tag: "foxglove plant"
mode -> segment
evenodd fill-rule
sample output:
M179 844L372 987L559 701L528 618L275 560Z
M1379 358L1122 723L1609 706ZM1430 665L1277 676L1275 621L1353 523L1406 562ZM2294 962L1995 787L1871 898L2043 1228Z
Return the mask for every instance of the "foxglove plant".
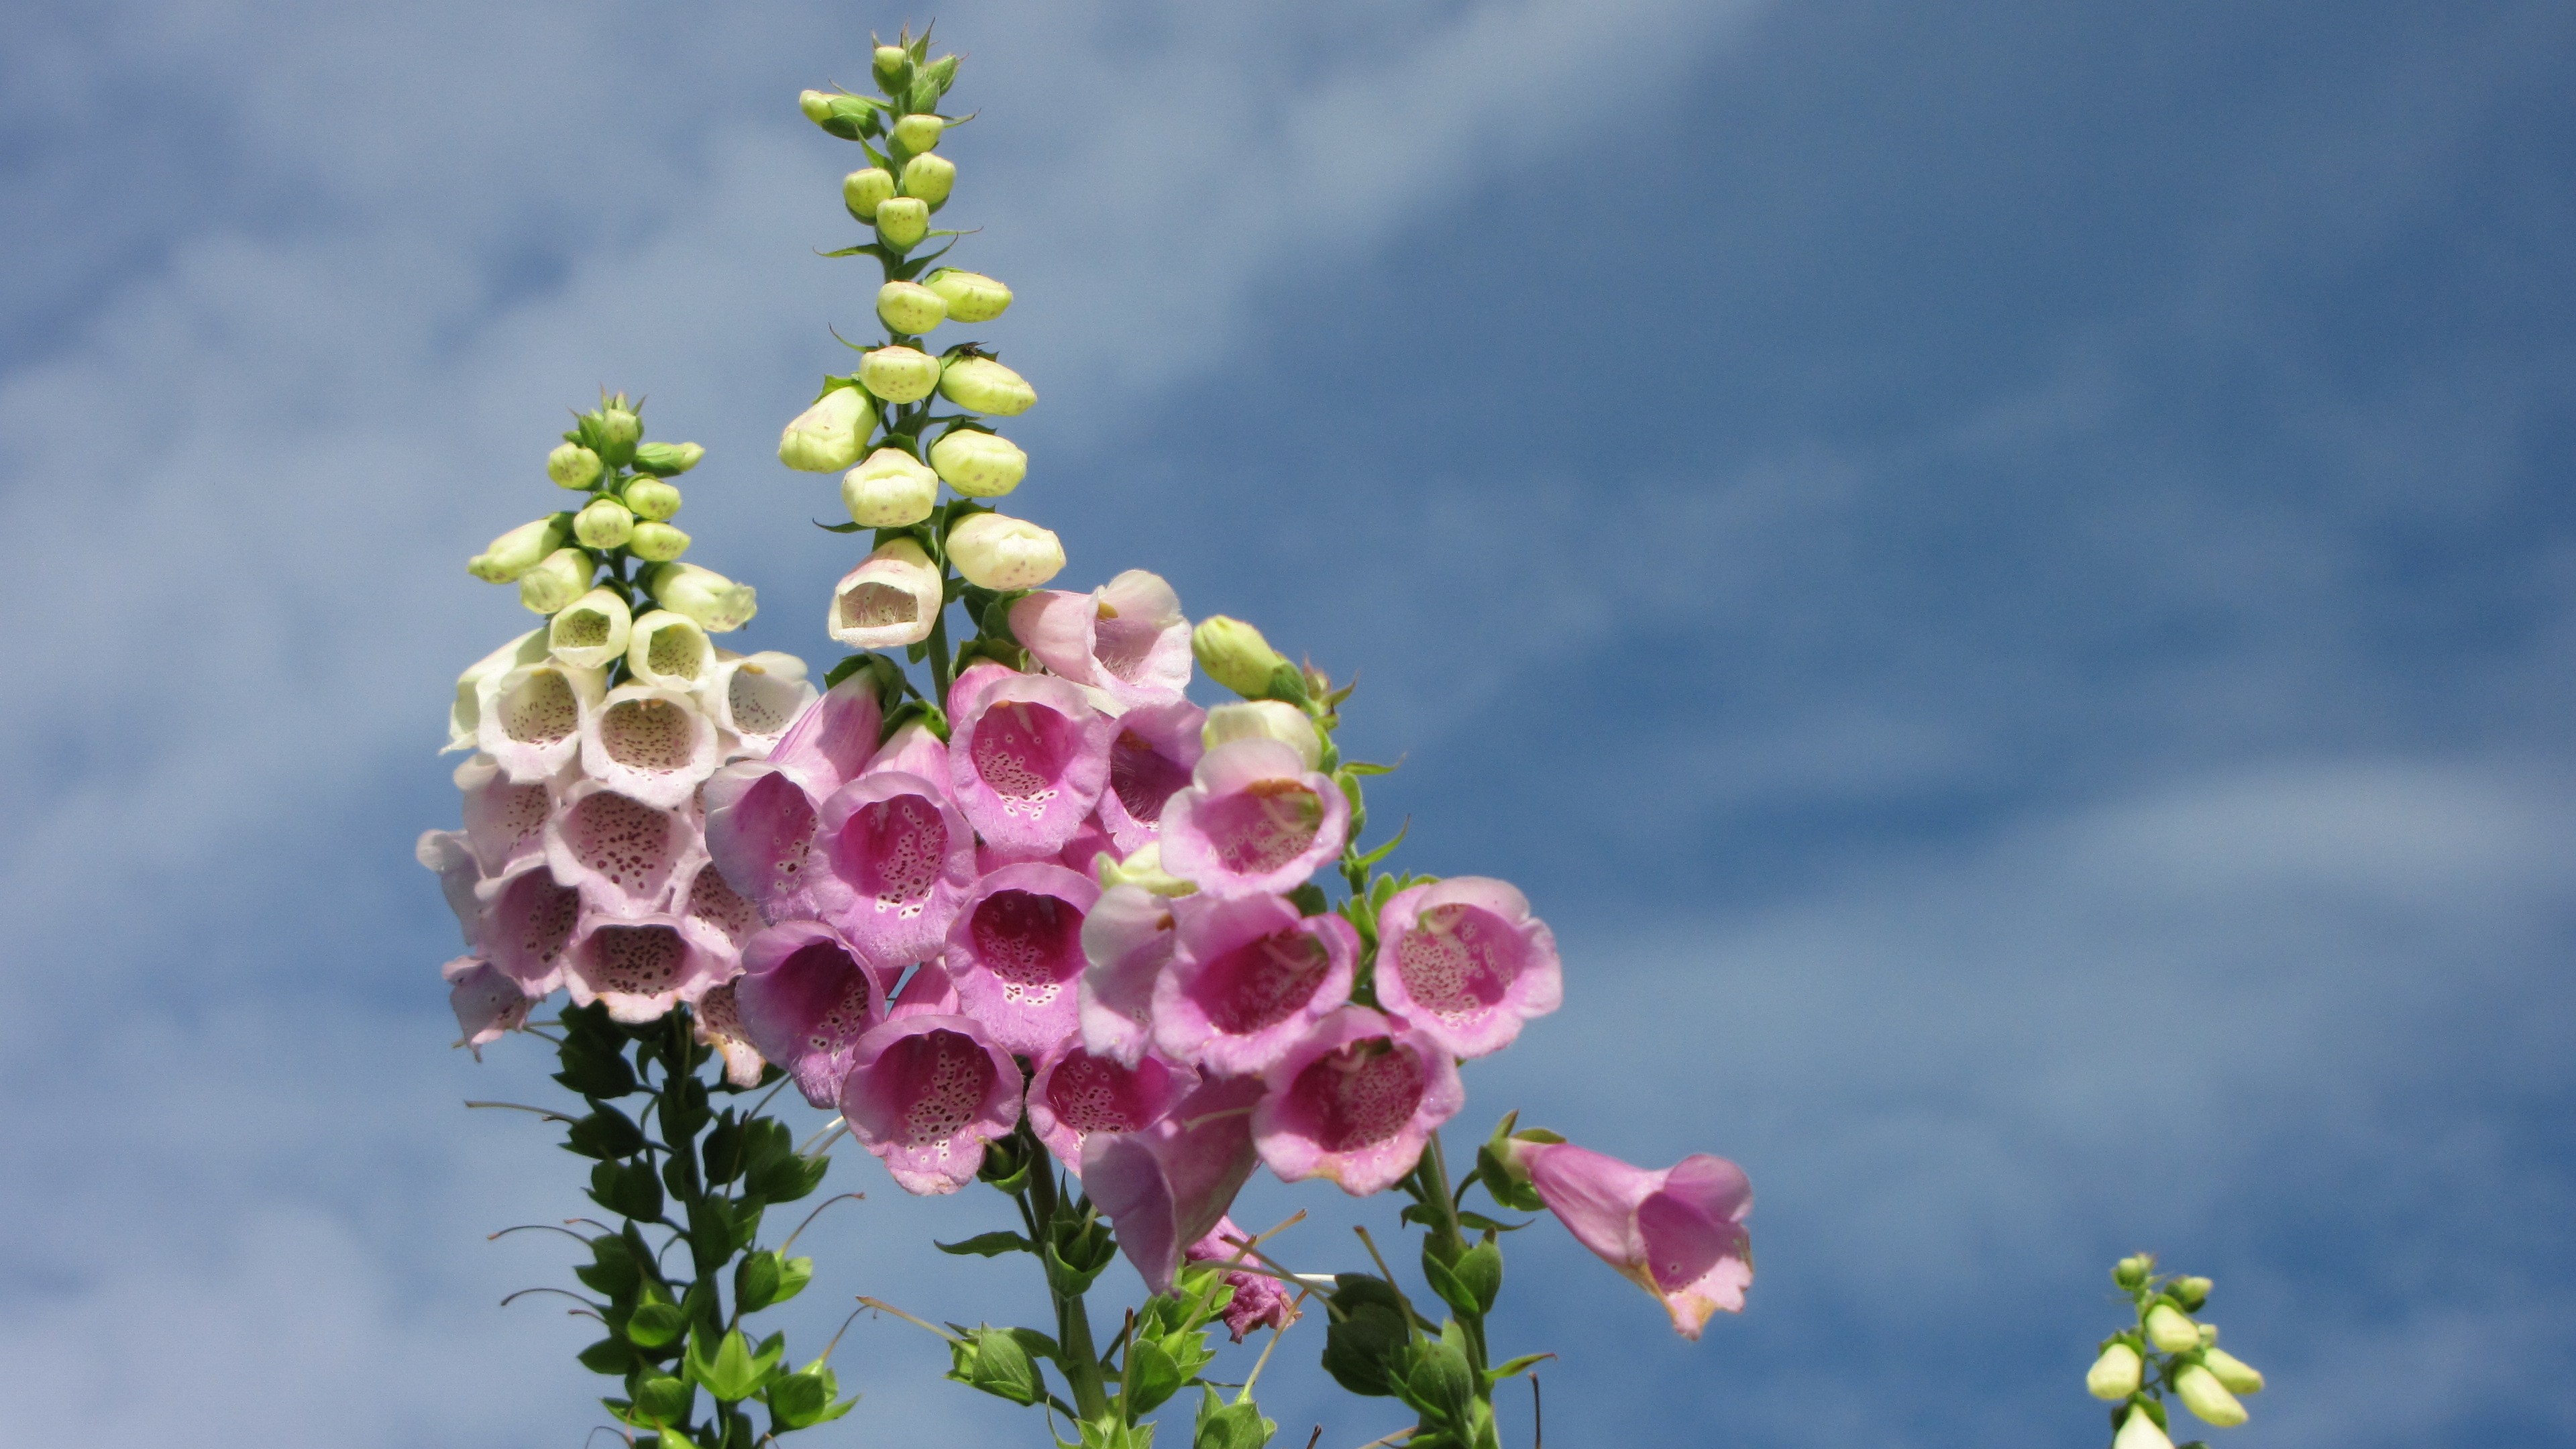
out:
M2112 1274L2116 1285L2132 1302L2136 1321L2103 1341L2085 1379L2089 1393L2112 1404L2113 1449L2174 1449L2166 1400L2169 1394L2199 1419L2217 1428L2244 1424L2249 1417L2238 1396L2260 1392L2265 1376L2218 1346L2218 1327L2193 1318L2206 1304L2214 1285L2205 1277L2158 1274L2153 1254L2141 1253L2120 1260ZM2181 1449L2203 1449L2198 1440Z

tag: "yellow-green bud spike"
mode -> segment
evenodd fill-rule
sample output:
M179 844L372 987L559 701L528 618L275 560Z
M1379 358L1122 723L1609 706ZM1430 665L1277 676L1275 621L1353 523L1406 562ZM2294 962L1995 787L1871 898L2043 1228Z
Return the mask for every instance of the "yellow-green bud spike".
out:
M629 606L619 590L594 587L572 604L555 613L547 631L548 648L561 662L581 668L604 668L627 651L632 619Z
M2265 1386L2264 1376L2257 1370L2223 1350L2208 1346L2202 1353L2202 1361L2218 1382L2233 1393L2242 1395L2260 1392Z
M909 152L924 153L932 151L938 145L947 123L936 114L918 114L905 115L894 123L892 134L897 145Z
M833 387L783 429L778 452L779 462L799 471L836 472L855 464L876 421L874 407L865 391L851 387Z
M997 435L961 428L945 435L929 448L931 466L960 494L972 497L996 497L1008 495L1019 485L1027 471L1027 454L1015 444Z
M2209 1369L2201 1364L2187 1364L2177 1372L2174 1383L2177 1394L2192 1413L2214 1427L2231 1427L2242 1424L2249 1418L2246 1409Z
M893 175L882 168L869 167L846 174L842 186L845 206L857 220L873 223L882 204L896 195L896 184Z
M739 629L757 614L756 593L750 585L739 583L713 571L687 563L665 563L650 569L643 578L648 593L665 608L691 619L711 634Z
M591 450L571 442L561 443L548 454L546 468L549 478L560 487L577 490L589 488L603 473L603 466L599 456Z
M1258 629L1243 621L1220 615L1204 619L1192 630L1192 651L1201 668L1215 681L1247 699L1268 698L1276 671L1289 665L1287 660L1269 645Z
M945 299L950 320L962 323L978 323L999 318L1012 302L1013 294L1006 285L984 274L942 267L931 273L922 284Z
M868 392L887 402L901 404L916 402L928 397L934 389L942 389L942 369L938 360L914 348L903 346L889 346L871 350L863 357L858 375Z
M968 582L982 588L1007 591L1040 587L1062 569L1066 558L1056 534L1026 521L991 513L977 513L957 522L947 536L948 559Z
M631 459L642 432L640 416L624 405L622 396L605 406L597 413L596 431L601 440L600 455L604 463L622 464Z
M939 478L932 470L898 448L882 448L842 477L842 496L854 523L873 528L907 527L928 518L936 505Z
M664 477L681 475L693 468L703 459L705 449L694 442L674 443L642 443L635 450L634 466L638 471Z
M571 515L557 514L519 526L494 539L484 552L470 559L466 568L475 577L491 583L511 583L536 567L566 542L570 535Z
M923 200L934 212L948 199L954 187L956 172L955 163L935 154L922 154L914 157L904 165L899 184L900 195Z
M2087 1391L2099 1399L2116 1402L2127 1398L2138 1391L2143 1379L2143 1360L2135 1348L2125 1342L2116 1342L2105 1348L2086 1374Z
M948 361L937 383L941 396L968 412L1001 416L1015 416L1026 411L1036 400L1035 391L1019 374L989 357L961 356Z
M640 519L662 521L675 516L682 506L682 493L676 486L653 476L630 481L623 490L623 499L629 510Z
M587 504L574 518L574 536L586 547L603 551L625 546L631 537L635 526L635 517L626 505L616 499L600 497Z
M881 286L876 301L876 309L880 318L890 330L899 335L919 336L927 333L939 325L947 316L947 304L939 294L918 284L904 281L888 281Z
M2201 1342L2198 1326L2178 1309L2166 1302L2158 1301L2150 1307L2144 1319L2144 1327L2149 1342L2161 1352L2178 1353L2201 1347Z
M927 203L917 198L898 197L883 202L876 208L873 220L882 243L898 251L907 250L928 236L929 211Z
M567 547L557 550L518 579L521 603L540 615L551 615L577 600L591 587L595 567L589 554L580 549Z
M652 562L669 562L679 559L689 548L691 540L686 532L669 523L648 521L636 523L627 547L634 556Z

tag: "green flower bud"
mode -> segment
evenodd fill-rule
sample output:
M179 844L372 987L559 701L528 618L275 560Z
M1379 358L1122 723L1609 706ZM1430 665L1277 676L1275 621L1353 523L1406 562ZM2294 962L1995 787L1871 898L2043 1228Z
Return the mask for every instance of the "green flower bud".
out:
M652 562L669 562L679 559L690 546L691 540L688 534L668 522L636 522L627 546L633 556Z
M574 536L586 547L603 551L624 546L632 535L635 524L634 515L621 501L601 496L588 504L574 517Z
M876 421L873 406L865 391L849 387L834 387L784 428L778 451L779 461L794 470L822 472L843 470L856 462Z
M864 355L858 373L861 382L871 394L887 402L900 404L916 402L928 397L942 383L941 368L938 360L914 348L899 345L874 349Z
M749 622L756 614L756 590L713 571L684 563L666 563L647 571L643 580L646 590L664 608L693 620L709 633L729 632Z
M1013 295L1009 288L997 280L983 274L942 267L931 273L922 283L946 301L949 319L962 323L978 323L1000 317L1011 303Z
M895 180L884 168L870 167L848 173L843 182L843 193L846 207L855 218L864 222L875 222L880 205L895 196Z
M2115 1283L2123 1289L2133 1291L2142 1286L2153 1273L2155 1262L2153 1254L2142 1253L2129 1256L2119 1261L2114 1270Z
M894 123L892 134L897 145L912 153L928 153L937 146L948 123L938 115L917 113L902 117Z
M604 469L599 456L591 450L571 442L565 442L554 448L548 456L546 467L549 478L559 486L569 489L588 489L600 476Z
M897 197L879 204L874 219L880 242L898 251L906 250L922 241L928 234L929 209L926 203L917 198Z
M917 336L928 333L947 317L947 304L939 294L916 283L889 280L881 286L876 302L877 313L888 328L897 334Z
M521 603L540 615L551 615L579 599L591 586L595 569L591 557L581 549L568 547L557 550L518 578Z
M2176 1392L2186 1407L2195 1415L2213 1426L2230 1427L2243 1424L2249 1418L2245 1408L2208 1368L2200 1364L2189 1364L2181 1368L2174 1380Z
M675 443L643 443L635 450L634 467L641 472L664 477L680 475L695 467L704 456L705 448L693 442Z
M639 518L654 521L666 520L675 515L682 505L682 493L676 486L653 476L631 480L623 489L623 499L629 510Z
M1193 653L1201 668L1218 683L1248 699L1268 698L1275 673L1289 662L1273 648L1253 625L1220 614L1203 620L1194 628L1191 640Z
M2149 1412L2143 1401L2131 1408L2115 1436L2113 1449L2174 1449L2171 1440Z
M988 357L962 356L949 360L938 381L939 394L968 412L1001 416L1015 416L1026 411L1037 400L1034 390L1019 374Z
M993 513L977 513L954 524L947 537L948 559L971 585L999 591L1037 588L1052 579L1065 563L1061 542L1054 533L1028 522Z
M935 105L935 98L945 93L952 84L960 59L951 53L919 69L915 84L916 93L926 85ZM930 109L926 105L915 109Z
M2167 1287L2167 1291L2173 1295L2186 1312L2197 1312L2204 1306L2214 1286L2213 1281L2207 1277L2188 1276L2175 1279Z
M833 114L832 93L811 89L801 91L799 98L800 110L810 122L822 126Z
M593 588L572 604L555 613L547 631L548 648L561 663L587 669L603 668L625 653L628 646L632 621L630 608L620 592L607 588Z
M487 582L505 583L517 580L562 546L570 536L571 514L557 514L519 526L494 539L484 552L468 560L468 573Z
M1011 493L1025 476L1028 456L1017 445L998 435L962 428L947 433L929 448L931 466L960 494L976 497L999 497Z
M603 407L596 415L596 431L601 440L600 455L603 462L621 464L632 458L642 433L641 417L624 405L622 394L618 399Z
M1323 738L1304 710L1289 703L1266 699L1216 705L1208 711L1202 730L1203 748L1212 751L1222 744L1239 738L1269 738L1293 747L1310 771L1322 768Z
M799 94L800 109L809 120L832 135L854 141L877 133L882 124L880 117L881 103L862 97L841 93L808 90Z
M900 194L907 197L918 198L935 211L947 200L953 189L956 173L954 163L934 153L914 156L904 167L900 180Z
M879 45L874 50L871 63L873 76L890 96L910 86L913 68L910 52L902 45Z
M881 448L843 476L841 487L844 501L855 523L872 528L904 528L928 518L937 501L938 475L899 448Z
M2099 1399L2116 1402L2127 1398L2138 1391L2143 1378L2143 1360L2135 1348L2125 1342L2116 1342L2105 1348L2086 1374L2087 1391Z
M1171 874L1161 865L1159 842L1149 842L1121 861L1104 851L1095 857L1094 868L1098 883L1104 888L1122 884L1137 886L1152 894L1169 898L1177 898L1197 893L1197 884Z
M2235 1394L2249 1394L2259 1392L2266 1386L2263 1374L2221 1349L2207 1347L2201 1355L2202 1362L2221 1385Z
M2199 1348L2202 1343L2197 1325L2171 1304L2159 1301L2149 1308L2144 1320L2144 1326L2149 1342L2161 1352L2177 1353Z

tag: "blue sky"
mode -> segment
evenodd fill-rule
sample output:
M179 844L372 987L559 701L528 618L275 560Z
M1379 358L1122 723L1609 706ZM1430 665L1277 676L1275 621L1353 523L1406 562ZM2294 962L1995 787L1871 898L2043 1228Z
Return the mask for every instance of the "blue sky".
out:
M1362 684L1346 738L1405 767L1372 796L1421 869L1516 879L1568 945L1568 1006L1468 1077L1475 1128L1509 1107L1632 1159L1728 1154L1757 1186L1753 1309L1695 1346L1551 1226L1515 1239L1504 1338L1565 1353L1546 1381L1558 1441L1918 1446L2099 1442L2079 1380L2117 1254L2144 1246L2217 1279L2227 1345L2273 1374L2240 1447L2576 1444L2559 1377L2574 1351L2576 760L2564 724L2576 651L2576 190L2576 14L2553 4L1404 3L1029 5L969 2L939 13L982 119L955 138L969 261L1019 289L995 340L1045 397L1015 433L1038 461L1017 501L1065 536L1075 585L1140 565ZM537 465L563 413L605 385L648 394L654 434L707 444L686 517L704 561L759 585L758 644L827 658L818 613L848 544L805 525L835 501L769 451L867 305L833 186L850 153L795 116L795 90L864 74L864 34L917 17L828 6L104 4L14 15L0 55L0 515L16 605L0 937L0 1338L17 1438L110 1445L573 1445L590 1422L578 1324L500 1294L559 1274L545 1235L481 1235L574 1211L575 1166L533 1130L455 1104L545 1092L537 1052L453 1053L435 968L453 938L409 841L455 812L438 746L448 680L525 618L459 566L490 535L552 504ZM1001 1201L908 1202L863 1158L794 1338L813 1342L861 1290L960 1319L1040 1312L1007 1268L918 1257ZM936 1347L883 1323L854 1328L840 1364L867 1401L818 1443L1030 1444L1037 1424L931 1377ZM1397 1420L1324 1390L1301 1331L1264 1395L1294 1439L1357 1446ZM1253 1213L1318 1212L1289 1242L1321 1265L1349 1257L1336 1195L1267 1186Z

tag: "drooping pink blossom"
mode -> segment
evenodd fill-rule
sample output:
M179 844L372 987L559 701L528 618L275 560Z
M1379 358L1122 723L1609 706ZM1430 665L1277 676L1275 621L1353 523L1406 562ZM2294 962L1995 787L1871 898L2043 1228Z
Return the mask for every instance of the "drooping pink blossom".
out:
M791 921L767 927L753 935L743 952L744 972L732 985L733 1001L746 1037L762 1056L785 1069L809 1102L818 1107L831 1107L854 1060L859 1039L886 1018L882 980L838 932L818 921Z
M628 919L586 914L564 952L564 980L576 1005L605 1004L612 1020L633 1024L658 1020L678 1004L694 1001L725 979L721 963L693 945L677 918L665 915Z
M926 1012L906 1015L899 1007L895 1015L860 1038L839 1095L839 1107L855 1139L885 1162L898 1184L916 1195L950 1194L974 1179L989 1142L1013 1131L1021 1111L1022 1079L1017 1066L971 1017Z
M1199 759L1190 786L1175 793L1163 807L1160 833L1163 867L1212 894L1286 893L1340 853L1348 824L1348 801L1329 777L1308 769L1292 747L1264 737L1232 739Z
M1379 1001L1454 1055L1473 1059L1499 1050L1516 1038L1525 1020L1554 1011L1561 1003L1561 965L1551 930L1531 914L1525 896L1506 882L1480 877L1457 877L1398 891L1381 908L1377 922L1381 943L1374 976Z
M1110 748L1108 786L1099 799L1098 816L1122 858L1159 840L1161 817L1171 797L1190 783L1191 773L1205 752L1201 737L1206 712L1184 700L1134 707L1120 717Z
M967 824L934 781L902 771L870 769L834 792L823 804L819 832L829 880L828 893L818 881L815 895L830 918L890 983L909 965L938 956L975 877L973 838Z
M1154 985L1173 960L1177 938L1172 901L1134 885L1118 884L1104 890L1085 917L1080 938L1087 964L1078 991L1078 1019L1086 1050L1131 1067L1144 1057L1151 1035Z
M815 917L823 910L815 896L817 863L813 844L820 813L818 804L791 773L769 761L742 761L718 769L700 793L704 809L704 847L725 880L769 921Z
M1170 1293L1186 1247L1205 1238L1220 1222L1257 1163L1251 1124L1264 1088L1258 1078L1207 1079L1160 1120L1143 1130L1125 1133L1095 1132L1084 1141L1082 1175L1085 1193L1112 1222L1119 1248L1136 1266L1151 1293Z
M1741 1312L1753 1272L1748 1233L1742 1225L1753 1203L1748 1180L1736 1163L1698 1153L1665 1170L1648 1171L1573 1144L1514 1142L1511 1149L1513 1164L1578 1240L1664 1304L1678 1332L1696 1340L1713 1312Z
M791 776L815 801L825 798L847 780L856 776L878 750L883 714L871 674L863 669L842 680L801 712L769 752L768 762Z
M1369 1195L1389 1187L1413 1169L1430 1134L1457 1112L1465 1096L1453 1059L1437 1043L1402 1022L1352 1004L1328 1014L1262 1074L1268 1091L1254 1114L1253 1131L1261 1159L1284 1181L1322 1176L1354 1195Z
M1155 1045L1167 1055L1224 1076L1258 1073L1277 1061L1350 996L1359 948L1357 932L1340 915L1303 916L1293 903L1273 894L1214 898L1192 897L1172 905L1178 930L1172 966L1154 984L1152 1016Z
M1093 592L1037 591L1014 603L1009 614L1012 633L1048 671L1076 683L1097 688L1122 707L1178 701L1189 680L1192 666L1189 621L1182 616L1177 595L1161 577L1143 570L1128 570Z
M1026 1104L1033 1131L1051 1153L1080 1176L1082 1143L1094 1132L1133 1132L1152 1125L1198 1085L1197 1072L1151 1055L1131 1067L1084 1049L1079 1033L1065 1037L1038 1059Z
M1091 880L1056 864L1030 863L1002 867L974 883L950 927L943 964L960 997L963 1012L984 1024L993 1040L1007 1050L1036 1057L1078 1028L1078 984L1086 963L1081 941L1082 920L1101 892Z
M646 804L669 810L687 801L719 763L718 728L702 710L693 694L673 688L628 683L612 690L582 721L580 763L584 775Z
M496 875L518 860L543 852L542 832L551 810L549 782L512 782L491 756L479 752L459 765L452 776L462 796L463 832L484 875Z
M1221 1217L1213 1230L1186 1250L1187 1260L1240 1268L1225 1273L1224 1281L1234 1292L1222 1315L1234 1342L1240 1343L1249 1332L1260 1327L1286 1328L1301 1316L1290 1293L1278 1279L1259 1271L1248 1245L1255 1236L1241 1229L1228 1217Z
M747 1035L738 1013L735 981L708 990L693 1009L693 1038L700 1044L714 1048L724 1063L726 1079L736 1087L746 1089L759 1085L767 1064Z
M442 967L442 978L452 984L450 1002L463 1036L456 1045L469 1047L480 1061L480 1048L523 1024L535 1000L520 989L518 983L482 959L468 956L452 960Z
M584 780L563 791L545 831L545 859L556 879L578 889L587 907L616 914L635 915L662 910L677 883L704 848L699 835L676 810L655 807L598 782Z
M525 859L485 884L476 937L480 953L531 997L542 997L563 983L564 952L582 915L580 894L573 888L560 885L543 859Z
M1094 709L1074 686L1057 678L1007 674L970 685L962 676L952 695L950 746L948 754L952 798L969 823L994 847L1024 857L1055 854L1075 835L1095 807L1107 782L1109 745L1117 729L1117 720Z

